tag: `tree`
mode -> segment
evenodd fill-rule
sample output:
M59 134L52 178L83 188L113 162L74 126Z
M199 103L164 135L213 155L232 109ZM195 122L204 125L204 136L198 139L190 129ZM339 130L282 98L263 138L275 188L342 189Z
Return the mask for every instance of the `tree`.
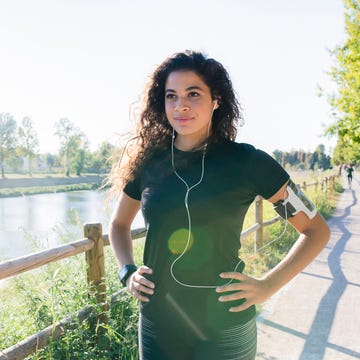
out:
M330 156L326 155L325 149L324 145L320 144L313 153L309 152L305 152L302 150L293 150L289 152L285 152L278 150L273 151L273 156L283 167L290 167L294 169L303 170L307 169L314 170L320 169L325 170L331 168L331 160Z
M93 153L91 166L91 170L98 173L106 173L110 171L112 165L110 162L111 158L113 155L115 149L114 145L113 145L108 142L104 141L100 145L99 149Z
M336 59L336 65L331 69L330 75L337 85L337 92L329 96L329 102L331 106L335 123L327 129L327 133L331 135L337 135L344 146L356 144L360 144L360 48L360 4L359 0L343 0L345 7L345 25L347 38L343 44L336 47L332 52Z
M56 160L56 159L54 155L50 153L47 153L46 156L46 163L48 167L48 170L51 172Z
M85 149L80 149L77 153L75 158L74 165L74 169L76 173L79 177L84 170L86 162L86 153Z
M59 136L61 145L60 150L60 155L64 157L64 161L66 176L70 176L71 170L75 167L76 157L80 149L87 150L88 143L85 134L78 129L69 119L65 118L61 118L55 125L56 130L55 135Z
M275 159L279 164L283 165L282 162L283 156L283 152L277 149L273 151L273 155Z
M11 150L8 154L6 161L7 168L9 168L12 172L17 173L19 173L24 167L24 160L22 151L21 147L17 146L17 147Z
M323 170L325 170L331 167L331 159L325 152L325 147L323 144L319 144L321 145L318 145L315 151L315 152L317 155L317 168Z
M36 153L36 148L38 147L39 143L37 134L33 127L32 121L30 117L24 117L18 130L19 139L21 148L21 152L28 158L28 167L29 175L32 176L32 160Z
M339 165L348 164L353 163L351 164L359 163L360 161L360 157L359 146L358 144L354 144L350 145L345 143L342 137L339 137L338 141L333 153L332 161L331 161L333 165Z
M6 158L10 153L16 146L17 139L16 136L16 131L17 125L16 121L11 114L7 113L0 113L0 163L2 176L4 179L5 175L4 163Z

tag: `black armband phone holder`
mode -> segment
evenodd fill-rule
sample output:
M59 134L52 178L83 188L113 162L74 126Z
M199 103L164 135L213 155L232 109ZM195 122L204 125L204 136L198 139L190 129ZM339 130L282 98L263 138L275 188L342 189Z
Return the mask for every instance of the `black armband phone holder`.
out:
M287 196L284 200L280 200L273 204L274 209L281 217L285 219L290 218L296 215L297 213L302 212L310 219L314 218L317 212L316 206L312 202L302 191L299 186L290 179L288 183L286 188Z

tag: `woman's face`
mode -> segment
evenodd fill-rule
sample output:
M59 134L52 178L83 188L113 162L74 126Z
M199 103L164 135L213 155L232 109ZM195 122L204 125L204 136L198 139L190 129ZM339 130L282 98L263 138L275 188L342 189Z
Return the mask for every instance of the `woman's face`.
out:
M170 72L165 85L165 111L168 120L177 133L176 144L186 144L196 146L205 140L208 134L213 111L218 107L217 102L212 99L210 88L204 82L195 72L187 70Z

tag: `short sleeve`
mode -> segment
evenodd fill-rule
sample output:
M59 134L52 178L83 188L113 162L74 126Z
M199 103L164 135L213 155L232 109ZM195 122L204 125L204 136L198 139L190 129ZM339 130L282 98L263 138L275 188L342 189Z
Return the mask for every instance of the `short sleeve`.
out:
M254 192L258 195L260 195L266 199L272 197L285 183L290 177L289 175L277 161L264 151L258 149L254 149L250 156L250 160L249 164L251 164L252 168L249 175L252 183Z
M139 180L136 178L132 180L128 182L127 182L123 190L125 194L132 198L136 200L141 200L141 192L139 184Z

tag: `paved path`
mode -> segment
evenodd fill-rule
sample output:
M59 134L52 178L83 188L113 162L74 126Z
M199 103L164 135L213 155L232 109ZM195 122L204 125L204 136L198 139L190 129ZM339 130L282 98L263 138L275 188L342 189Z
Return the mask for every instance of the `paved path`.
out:
M329 243L316 260L264 305L263 311L258 318L258 360L349 360L360 359L360 206L359 202L360 190L360 175L356 172L351 189L346 189L341 195L335 214L329 221L332 233Z

